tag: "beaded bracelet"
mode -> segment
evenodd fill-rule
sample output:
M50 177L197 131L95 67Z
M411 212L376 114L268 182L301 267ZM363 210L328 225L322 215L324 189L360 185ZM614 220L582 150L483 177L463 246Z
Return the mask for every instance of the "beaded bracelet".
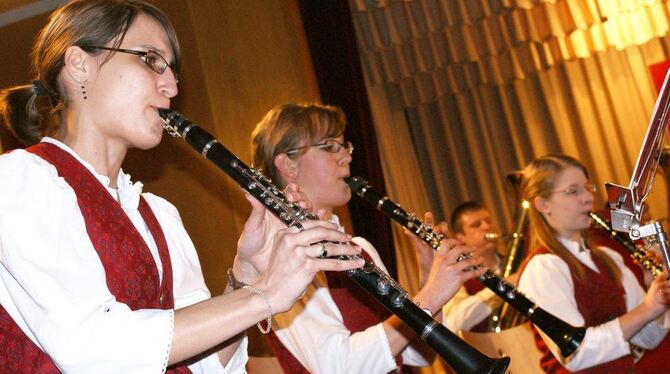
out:
M267 304L268 314L266 320L268 326L264 329L260 321L256 324L260 332L264 334L268 334L271 330L272 324L272 319L273 313L270 302L266 294L262 291L254 287L236 279L231 268L229 268L227 272L227 279L228 283L234 290L242 288L247 290L262 297Z

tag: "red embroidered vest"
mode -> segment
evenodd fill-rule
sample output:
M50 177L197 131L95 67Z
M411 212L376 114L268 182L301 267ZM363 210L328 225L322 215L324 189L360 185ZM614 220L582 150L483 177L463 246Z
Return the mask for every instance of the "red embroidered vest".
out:
M383 321L390 316L390 312L381 304L375 300L364 290L342 272L325 272L329 291L343 318L344 325L352 334L366 329ZM268 341L284 372L288 374L310 373L280 341L274 332L267 335ZM395 358L399 368L402 368L402 358L400 354ZM365 259L371 261L369 257L363 252Z
M580 263L585 273L586 282L579 282L572 273L572 278L574 286L575 298L579 312L584 318L586 327L590 327L600 325L626 313L625 296L623 287L611 277L604 264L594 257L593 260L598 268L598 272ZM614 360L586 369L575 372L577 373L600 374L623 373L634 373L635 369L632 356L627 355ZM533 331L536 345L542 354L541 367L548 373L576 373L569 371L557 361L533 325ZM550 253L546 248L539 248L529 254L526 264L534 255ZM520 271L523 272L525 265Z
M156 243L163 268L163 279L160 285L156 264L146 243L118 203L112 197L103 185L78 161L69 153L50 143L41 143L27 149L55 166L59 174L74 190L80 210L84 219L87 232L105 270L107 286L119 302L127 304L132 310L143 309L169 309L174 308L172 270L167 244L159 223L145 200L140 198L139 211L150 231ZM0 306L0 346L2 350L0 357L0 372L25 373L56 373L60 372L48 355L44 352L27 337L9 315L5 309ZM167 371L171 373L191 373L187 367L175 367Z
M635 368L637 372L647 374L664 374L668 372L666 361L670 355L670 334L668 334L658 347L652 350L646 350L640 361L635 364ZM643 271L640 266L635 261L630 254L620 243L613 239L606 231L599 229L589 229L589 234L594 241L596 245L608 247L620 253L626 266L631 270L638 280L641 287L646 289L644 282L644 278ZM609 216L609 211L606 212Z

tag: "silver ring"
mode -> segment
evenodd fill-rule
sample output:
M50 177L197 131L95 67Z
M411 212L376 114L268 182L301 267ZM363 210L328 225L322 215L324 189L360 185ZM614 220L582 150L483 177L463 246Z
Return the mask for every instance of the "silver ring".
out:
M321 243L322 248L321 255L320 253L319 258L326 258L328 255L328 251L327 251L325 243Z

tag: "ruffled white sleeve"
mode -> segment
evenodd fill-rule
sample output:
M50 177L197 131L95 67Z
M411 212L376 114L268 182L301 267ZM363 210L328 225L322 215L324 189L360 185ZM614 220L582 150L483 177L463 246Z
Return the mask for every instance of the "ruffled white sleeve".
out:
M205 283L197 253L193 244L183 225L177 209L169 202L153 194L145 193L143 195L160 223L169 247L173 273L173 292L175 300L175 309L180 309L210 298L210 293ZM247 360L247 337L244 337L235 354L225 366L222 365L216 353L212 354L188 366L195 373L244 373Z
M466 287L461 287L451 300L449 300L442 310L444 322L445 326L452 331L456 332L460 330L468 331L490 316L496 308L502 304L502 300L489 289L485 288L473 295L468 294Z

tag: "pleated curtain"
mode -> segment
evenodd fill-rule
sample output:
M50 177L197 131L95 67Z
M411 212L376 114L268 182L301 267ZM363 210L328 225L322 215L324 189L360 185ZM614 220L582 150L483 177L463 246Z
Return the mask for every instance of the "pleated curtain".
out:
M535 157L550 153L566 153L579 159L589 167L591 180L599 186L596 203L599 208L605 204L604 181L628 185L657 95L649 69L650 65L670 59L669 21L670 3L659 0L349 0L380 150L385 181L390 197L408 210L420 213L431 209L440 220L447 220L452 210L464 200L480 200L491 209L499 230L510 230L518 203L515 188L504 178L508 173L522 168ZM397 225L394 232L400 281L413 291L418 288L417 266L411 246ZM668 211L666 180L659 176L649 199L652 218L666 217ZM438 373L444 368L432 367Z

